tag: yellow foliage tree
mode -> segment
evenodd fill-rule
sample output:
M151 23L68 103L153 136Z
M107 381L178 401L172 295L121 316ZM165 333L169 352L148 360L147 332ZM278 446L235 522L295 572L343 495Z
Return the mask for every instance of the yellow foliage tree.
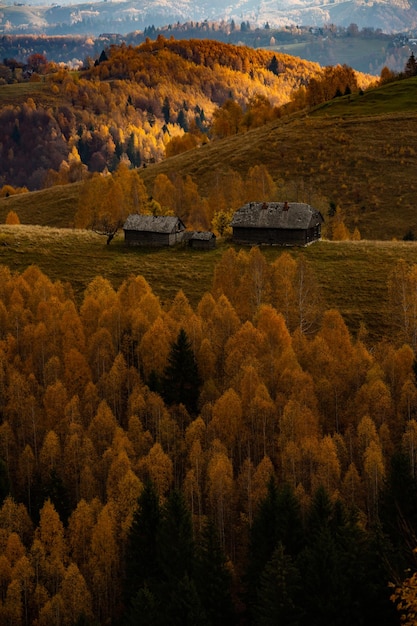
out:
M8 225L18 225L20 224L20 220L16 212L14 211L9 211L6 218L6 222L4 222Z

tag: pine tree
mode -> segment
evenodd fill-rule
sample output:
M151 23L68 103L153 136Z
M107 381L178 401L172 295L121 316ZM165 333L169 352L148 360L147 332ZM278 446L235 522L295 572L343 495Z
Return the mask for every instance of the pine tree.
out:
M162 113L166 124L168 124L170 121L170 114L171 116L170 109L170 103L168 97L165 97L162 108Z
M208 520L203 530L201 540L197 550L196 573L196 580L198 592L207 617L208 623L213 626L230 626L234 623L233 606L231 598L231 574L227 567L226 559L220 544L219 537L215 525L212 520Z
M192 529L191 517L183 496L180 491L172 490L163 509L158 535L158 550L161 573L160 581L156 587L156 595L163 624L169 624L173 626L192 626L196 624L206 626L207 622L204 611L197 590L195 579L196 560Z
M404 70L406 77L410 77L415 76L417 75L417 59L416 61L413 51L406 63Z
M134 517L128 540L126 567L126 578L124 587L126 607L135 598L136 604L139 595L149 597L143 589L151 587L160 576L158 557L158 544L157 539L161 514L158 496L153 483L147 482L138 500L138 508Z
M259 600L257 596L261 578L267 564L272 558L275 550L281 545L288 555L295 559L302 546L302 537L303 531L299 506L291 488L285 484L279 491L273 478L268 483L268 492L265 498L261 503L253 523L250 533L250 542L247 575L247 600L249 612L252 613Z
M274 626L278 624L293 625L299 625L302 613L299 603L299 598L301 590L301 576L291 557L285 553L283 546L279 544L265 568L261 576L258 592L258 599L254 614L254 626Z
M197 406L201 381L196 360L189 341L184 329L181 329L176 342L172 345L170 354L168 360L168 365L165 369L162 386L162 394L165 401L169 404L184 404L189 413L194 414L197 412Z
M412 476L409 458L404 454L399 452L393 455L388 476L382 493L379 511L382 527L388 536L393 547L396 561L393 565L399 576L402 576L405 569L415 566L415 559L414 550L417 533L417 485L415 480Z
M332 502L324 488L320 487L314 495L305 530L307 544L300 554L297 562L302 578L302 588L303 606L308 626L327 624L334 626L366 625L379 623L374 616L381 617L384 598L376 587L370 547L368 539L356 520L356 516L347 511L340 501Z
M279 75L279 63L275 54L273 56L268 66L268 70L275 74L275 75Z

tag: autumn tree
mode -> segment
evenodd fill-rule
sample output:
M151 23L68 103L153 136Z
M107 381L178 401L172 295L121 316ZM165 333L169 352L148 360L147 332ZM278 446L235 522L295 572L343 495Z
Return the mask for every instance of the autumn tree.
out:
M262 164L260 165L255 165L249 169L245 178L245 196L248 201L265 201L273 199L275 196L276 190L276 186L266 166Z
M14 211L9 211L6 217L6 219L5 223L9 225L18 225L20 224L20 220L16 212Z
M391 601L395 604L396 608L401 616L401 623L405 626L414 626L417 618L417 573L414 567L405 579L396 584L392 583L390 585L393 590L391 597Z
M83 182L80 191L77 213L75 217L75 225L79 228L90 228L95 232L107 237L107 245L111 242L117 232L123 225L129 213L138 213L145 205L147 196L144 185L137 172L128 169L123 162L114 175L103 176L97 174Z
M238 103L231 99L229 99L220 107L214 111L212 131L213 135L219 138L227 137L238 133L240 129L243 116L242 108Z

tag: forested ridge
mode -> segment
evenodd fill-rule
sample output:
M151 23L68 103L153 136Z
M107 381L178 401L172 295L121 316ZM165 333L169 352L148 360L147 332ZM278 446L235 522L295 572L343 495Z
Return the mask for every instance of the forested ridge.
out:
M137 168L223 136L256 127L280 115L279 107L290 102L293 93L314 78L325 77L324 69L317 64L286 55L206 40L179 41L166 39L161 35L153 42L149 40L138 46L111 46L102 52L98 58L86 60L84 69L74 72L48 61L44 55L32 54L24 66L13 59L4 59L0 67L0 111L2 168L0 183L35 190L58 183L79 181L94 172L114 171L122 160ZM366 87L374 78L337 66L332 77L333 91ZM225 123L215 126L215 115L219 115ZM221 110L229 102L234 103L232 109Z
M164 305L141 276L129 276L116 291L104 277L95 277L78 304L68 284L53 282L33 265L20 274L0 266L0 393L1 397L0 622L6 624L301 624L398 624L400 619L390 595L412 602L415 536L417 402L414 316L416 268L400 261L388 278L392 324L391 338L370 345L364 328L353 338L337 310L326 310L313 273L301 256L297 261L285 252L269 264L258 248L247 251L226 250L215 270L213 284L193 310L182 291Z

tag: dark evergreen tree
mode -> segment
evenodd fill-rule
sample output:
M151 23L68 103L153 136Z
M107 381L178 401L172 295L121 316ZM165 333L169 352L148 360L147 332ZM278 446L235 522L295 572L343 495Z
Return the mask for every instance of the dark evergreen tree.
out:
M277 58L274 54L267 68L270 71L276 75L279 75L280 71L279 63Z
M183 496L181 492L177 490L173 490L170 494L162 510L162 514L158 532L158 547L161 570L162 575L164 579L169 580L179 579L187 574L193 576L195 563L194 556L194 545L191 518Z
M71 513L71 504L69 492L62 479L55 469L52 469L47 477L43 477L43 496L41 505L42 507L46 500L50 499L59 515L62 522L65 526Z
M99 64L103 62L108 60L108 57L106 51L103 49L99 57L98 62Z
M298 568L294 564L291 556L285 554L283 546L279 544L263 571L260 580L257 597L257 603L254 610L254 618L253 622L255 626L274 626L282 624L295 626L299 624L302 617L302 610L300 606L301 578Z
M208 622L211 626L231 626L234 622L234 611L231 596L231 576L215 525L210 519L204 527L199 545L197 549L196 568L196 583L198 591Z
M192 529L191 516L180 491L174 490L170 494L163 509L158 535L158 549L161 572L160 580L157 586L157 596L159 600L160 614L163 624L169 624L181 626L187 625L192 626L197 625L206 626L207 622L202 604L198 595L195 579L196 568L195 551Z
M335 215L337 207L336 203L334 201L330 201L329 205L328 214L329 217L333 217Z
M411 228L405 234L403 238L403 241L415 241L415 235Z
M126 149L126 153L133 167L140 167L141 163L141 159L140 152L136 149L135 144L135 138L132 132L127 143Z
M10 494L10 483L6 464L0 456L0 507L4 499Z
M395 573L390 565L395 558L395 553L387 537L382 530L381 525L377 524L368 531L367 548L363 555L366 574L366 587L362 590L367 599L362 602L363 612L363 623L367 626L399 626L400 622L399 612L390 598L392 590L388 585L395 580Z
M124 626L163 626L157 600L146 584L144 587L140 588L132 600L129 611L124 621Z
M391 542L396 561L391 563L398 576L402 577L405 570L409 568L416 568L416 563L414 551L417 544L417 482L412 475L410 463L408 456L401 452L397 452L392 456L388 474L381 497L379 508L380 519L383 530Z
M181 329L176 342L172 346L168 361L168 365L165 370L162 383L162 394L165 401L169 404L183 404L189 413L194 414L197 412L197 407L201 382L195 357L189 341L184 329Z
M13 128L13 130L11 136L12 139L15 143L20 144L21 136L20 130L17 122L16 122Z
M303 546L303 532L301 514L299 505L290 486L285 484L278 490L275 481L272 477L268 485L268 492L265 498L261 503L254 519L250 532L249 554L246 579L247 591L246 597L248 609L250 616L259 602L257 596L261 578L267 564L272 558L274 552L280 544L294 560Z
M136 605L139 601L149 601L149 589L153 588L160 575L158 556L158 540L157 540L161 514L158 496L152 482L147 482L138 500L138 508L135 514L129 535L126 556L126 576L124 586L125 604L128 608L134 597ZM134 606L131 613L135 614Z
M303 590L302 595L305 618L301 623L310 626L318 626L326 623L335 626L367 625L380 623L373 617L378 614L380 620L383 605L386 609L385 602L375 585L373 558L368 537L358 524L355 515L347 512L340 501L333 503L324 489L320 488L314 496L306 526L306 536L307 544L300 554L297 562L302 578ZM382 623L390 624L392 615L388 610L389 620ZM383 584L388 591L388 580L383 580Z
M189 128L187 119L183 109L180 109L177 119L177 124L186 132L188 132Z
M406 77L410 77L415 76L417 75L417 62L415 58L413 51L406 63L404 70Z
M166 124L168 124L170 121L170 114L171 116L170 109L170 103L168 97L165 97L162 108L162 113Z

